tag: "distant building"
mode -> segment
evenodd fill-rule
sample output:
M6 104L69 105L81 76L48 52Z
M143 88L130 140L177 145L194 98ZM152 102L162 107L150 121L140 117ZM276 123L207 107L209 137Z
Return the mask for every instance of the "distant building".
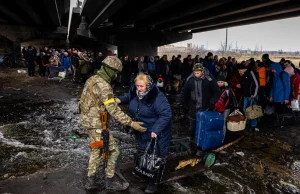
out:
M187 43L187 47L190 48L192 48L192 43Z
M201 45L200 49L201 48L203 51L204 49L204 45Z

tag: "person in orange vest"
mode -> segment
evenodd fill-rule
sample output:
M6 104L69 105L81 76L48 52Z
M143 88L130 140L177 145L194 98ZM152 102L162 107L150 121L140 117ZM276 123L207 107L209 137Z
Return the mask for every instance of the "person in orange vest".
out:
M259 76L259 83L258 100L258 104L262 106L263 107L265 107L266 101L267 103L266 94L266 69L263 64L263 63L258 60L255 63L256 67L256 70Z

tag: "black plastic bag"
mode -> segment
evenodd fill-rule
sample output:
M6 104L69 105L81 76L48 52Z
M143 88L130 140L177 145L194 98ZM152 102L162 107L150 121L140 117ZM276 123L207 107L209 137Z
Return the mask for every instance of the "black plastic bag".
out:
M136 154L135 161L135 165L133 170L133 174L139 177L139 178L153 182L157 184L161 181L163 174L166 162L166 158L158 156L155 152L157 147L157 138L155 138L154 147L150 150L151 144L152 146L153 139L149 142L145 151L140 153Z

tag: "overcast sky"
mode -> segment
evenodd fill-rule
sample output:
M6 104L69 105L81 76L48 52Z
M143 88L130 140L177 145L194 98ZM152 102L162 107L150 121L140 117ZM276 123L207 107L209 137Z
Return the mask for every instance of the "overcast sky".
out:
M260 51L262 45L262 50L273 50L277 51L281 49L285 51L300 51L300 17L296 17L288 19L278 20L256 24L242 26L230 28L228 28L228 43L232 43L233 48L235 48L237 43L238 47L242 47L244 50L249 48L253 50L258 45ZM217 30L193 34L193 38L187 41L176 43L173 45L181 46L185 46L189 43L195 44L199 46L204 45L205 49L208 44L208 49L214 50L218 50L220 47L220 42L225 40L226 29L221 29Z

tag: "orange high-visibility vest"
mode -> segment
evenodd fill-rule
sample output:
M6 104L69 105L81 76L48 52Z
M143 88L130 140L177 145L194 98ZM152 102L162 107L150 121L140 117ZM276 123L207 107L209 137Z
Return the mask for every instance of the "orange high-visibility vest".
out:
M266 71L265 67L261 67L257 69L257 71L259 75L259 82L260 86L266 86Z

